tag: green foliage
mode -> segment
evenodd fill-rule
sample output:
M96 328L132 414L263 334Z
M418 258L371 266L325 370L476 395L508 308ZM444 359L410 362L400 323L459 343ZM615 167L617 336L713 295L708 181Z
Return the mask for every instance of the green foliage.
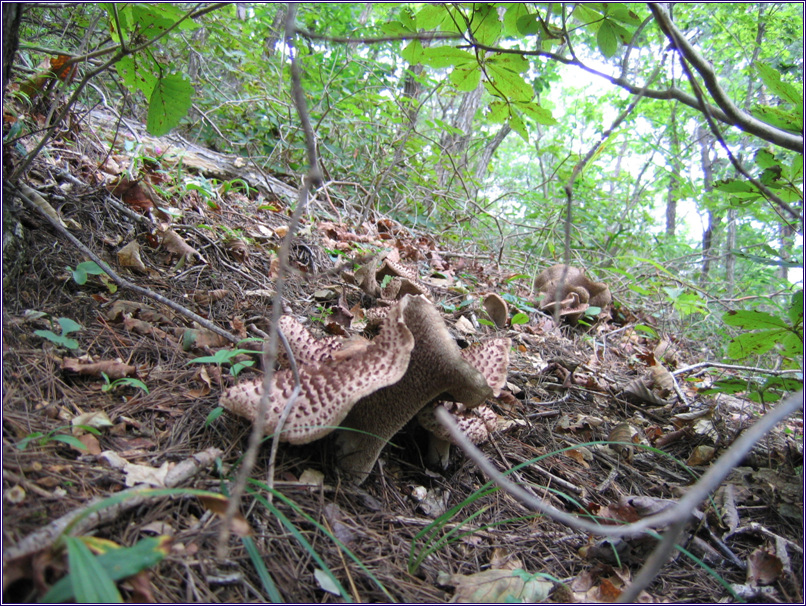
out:
M224 364L231 364L230 373L232 376L236 376L245 368L253 366L255 362L250 360L233 363L234 358L242 354L255 354L256 352L252 350L242 349L220 349L211 356L202 356L187 362L187 364L206 363L212 363L220 366Z
M55 344L69 349L74 350L79 348L79 343L73 339L66 336L69 334L80 330L84 327L69 318L59 317L57 322L61 328L61 334L57 335L52 330L35 330L34 334L50 341Z
M67 266L67 270L71 272L74 280L78 285L84 285L88 279L88 275L105 275L105 272L93 261L87 261L78 264L74 271L70 266Z
M131 547L112 546L108 541L101 543L107 550L97 555L93 555L86 543L100 544L91 537L68 537L64 538L68 556L69 573L55 584L42 599L42 603L62 603L73 598L80 603L122 603L122 599L114 583L127 578L156 565L168 554L170 537L150 537L141 540Z
M799 362L803 355L803 291L799 290L793 295L785 317L778 317L768 313L756 310L748 310L730 311L723 316L723 321L726 325L739 327L747 331L738 335L730 341L727 352L730 357L739 359L754 355L763 355L777 346L784 357L792 362Z
M61 442L78 449L87 451L87 447L76 437L71 434L60 433L75 427L96 435L100 435L100 431L93 427L85 425L68 426L58 427L46 433L36 432L30 434L18 442L15 446L20 450L25 450L34 440L41 447L45 446L51 442Z
M102 387L102 391L105 393L113 391L119 387L135 387L141 389L147 394L150 393L145 383L139 379L128 377L122 377L112 381L107 374L102 372L105 383Z
M173 74L158 79L150 98L147 122L146 121L148 132L152 135L158 137L170 132L187 113L191 105L191 100L194 90L189 81L183 75Z

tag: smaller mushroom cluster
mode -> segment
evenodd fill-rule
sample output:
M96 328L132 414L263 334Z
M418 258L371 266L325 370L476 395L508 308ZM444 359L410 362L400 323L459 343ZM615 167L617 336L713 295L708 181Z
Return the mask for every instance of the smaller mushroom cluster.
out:
M405 295L387 311L378 335L371 341L350 341L347 347L336 338L315 339L295 320L284 316L281 326L299 366L300 391L284 427L281 440L301 445L322 438L340 426L336 439L340 468L359 484L367 477L385 444L427 405L440 400L462 404L454 409L462 415L483 404L487 398L496 397L505 383L510 349L510 339L494 339L460 350L435 307L422 295ZM241 383L223 391L220 402L226 409L254 421L263 390L262 379ZM294 388L294 379L290 370L280 370L275 375L264 432L272 433ZM467 421L471 436L487 437L476 422Z
M587 277L584 270L562 264L557 264L543 271L535 280L535 289L539 292L538 303L541 310L551 314L559 311L559 316L564 318L573 323L577 322L591 306L603 309L612 303L612 297L608 286L600 282L595 282Z

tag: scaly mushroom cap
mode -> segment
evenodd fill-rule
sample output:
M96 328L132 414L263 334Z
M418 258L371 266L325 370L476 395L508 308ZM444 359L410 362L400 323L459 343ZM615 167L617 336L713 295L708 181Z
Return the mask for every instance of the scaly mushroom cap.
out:
M389 310L378 336L371 342L345 350L336 348L332 342L318 343L294 320L285 320L283 326L291 335L289 341L300 366L301 391L283 430L283 441L302 444L324 437L340 424L346 429L338 433L339 465L358 483L362 483L371 470L382 448L423 406L440 397L472 407L478 406L488 397L496 395L505 382L510 343L508 339L498 339L461 351L450 335L438 311L424 296L407 295ZM240 383L221 395L221 406L254 421L263 388L261 380ZM293 389L293 376L289 370L276 372L270 399L269 414L263 430L267 433L274 431L281 412Z
M333 356L332 343L322 346L297 324L303 332L296 333L294 322L285 321L284 325L292 329L289 341L298 360L301 390L283 429L281 440L296 444L304 444L321 438L331 432L346 416L357 400L401 378L408 367L410 354L414 344L413 336L406 326L401 308L393 308L387 316L378 337L352 356ZM220 405L234 413L254 421L263 391L262 378L241 383L224 391L220 399ZM294 378L291 370L282 370L275 373L264 433L273 433L284 407L294 388Z

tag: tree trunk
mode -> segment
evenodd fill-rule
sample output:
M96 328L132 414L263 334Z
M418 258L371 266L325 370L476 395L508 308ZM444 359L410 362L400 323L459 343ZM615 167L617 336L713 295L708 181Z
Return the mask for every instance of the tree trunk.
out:
M475 176L476 182L480 184L484 179L489 169L490 163L495 152L511 131L511 127L507 124L504 124L492 139L489 140L485 146L475 164Z
M2 74L3 84L3 98L4 96L10 75L10 71L13 64L19 43L19 27L24 5L23 3L4 3L2 14L3 28L2 32L3 44L2 50L3 58Z
M737 220L738 218L736 209L729 209L727 217L727 224L725 252L726 258L726 286L728 299L733 298L735 287L735 276L736 256L734 252L736 248L737 230Z
M675 100L672 105L670 119L670 140L671 162L671 173L667 192L666 211L666 235L670 237L674 236L676 228L676 215L678 194L680 179L680 145L676 115L678 104Z
M703 198L707 198L713 187L713 169L714 159L712 154L714 145L714 138L705 126L700 125L697 129L696 136L700 146L701 166L703 173ZM717 231L721 222L721 217L709 209L708 214L708 226L703 234L702 247L703 260L700 280L701 286L707 283L711 267Z

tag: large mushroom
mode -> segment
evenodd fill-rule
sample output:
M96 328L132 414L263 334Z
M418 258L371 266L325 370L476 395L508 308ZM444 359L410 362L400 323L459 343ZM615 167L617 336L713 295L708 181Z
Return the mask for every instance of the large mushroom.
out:
M589 307L598 307L604 310L613 300L608 286L600 282L595 282L586 276L585 271L581 269L561 264L557 264L543 271L535 280L535 288L540 296L539 305L541 310L552 314L558 311L560 316L566 318L573 323L577 322Z
M373 341L343 349L335 339L315 340L295 321L285 317L281 327L287 335L299 365L301 390L283 429L281 440L296 444L303 444L322 438L341 425L336 440L340 467L359 485L365 480L385 444L426 405L436 400L459 402L466 408L478 407L489 397L497 396L505 381L510 345L509 339L495 339L460 351L435 307L422 295L407 295L389 310L378 335ZM221 397L222 407L254 421L263 388L261 379L242 383L226 390ZM290 369L276 372L264 432L273 433L282 410L293 390L294 380Z

